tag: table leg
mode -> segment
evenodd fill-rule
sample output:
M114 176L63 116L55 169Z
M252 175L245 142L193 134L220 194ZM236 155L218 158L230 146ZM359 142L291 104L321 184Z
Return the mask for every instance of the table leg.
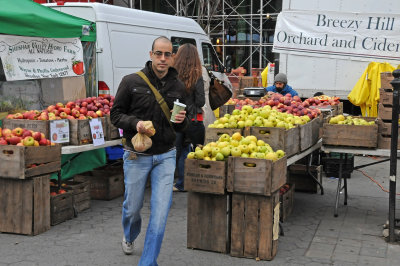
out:
M345 174L343 178L344 184L344 205L347 205L347 196L348 198L347 189L347 174ZM345 163L347 164L348 159L348 155L346 152L345 157Z
M322 185L319 181L317 177L316 177L312 174L310 169L312 168L310 168L312 161L312 154L311 152L308 156L308 162L306 166L306 170L308 175L311 176L311 177L314 181L315 182L319 185L321 191L321 195L324 195L324 190Z
M342 154L340 154L339 169L339 174L337 190L335 203L334 216L334 217L338 217L338 208L340 193L341 189L342 173Z

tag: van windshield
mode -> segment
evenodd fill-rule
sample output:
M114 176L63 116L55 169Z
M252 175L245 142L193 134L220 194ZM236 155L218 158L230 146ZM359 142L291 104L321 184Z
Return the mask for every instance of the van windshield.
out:
M194 45L195 47L196 45L196 43L195 39L179 37L171 37L171 41L173 46L173 53L177 53L179 47L184 44L189 43Z
M202 47L204 66L205 66L207 70L211 71L222 72L224 71L223 67L215 51L210 43L204 43L203 41L202 46Z

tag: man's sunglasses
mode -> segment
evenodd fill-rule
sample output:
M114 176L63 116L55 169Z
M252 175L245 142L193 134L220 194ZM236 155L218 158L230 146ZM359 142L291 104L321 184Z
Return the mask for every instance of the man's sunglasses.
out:
M164 57L166 58L170 58L172 55L172 53L170 52L164 52L158 51L154 51L153 53L156 57L161 58L164 53Z

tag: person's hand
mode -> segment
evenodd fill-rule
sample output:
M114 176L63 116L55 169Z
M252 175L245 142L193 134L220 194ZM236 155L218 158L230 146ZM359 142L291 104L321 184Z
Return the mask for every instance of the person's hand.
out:
M174 119L175 121L175 123L181 123L183 122L185 118L186 112L187 111L183 110L181 111L177 114L176 114Z
M137 132L142 134L146 134L146 135L151 133L151 131L146 129L146 127L144 125L143 121L139 121L136 126L136 128Z

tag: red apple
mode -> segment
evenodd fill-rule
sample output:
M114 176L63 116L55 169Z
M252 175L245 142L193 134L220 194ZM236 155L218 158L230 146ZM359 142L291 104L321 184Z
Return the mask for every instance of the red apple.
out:
M11 136L13 137L9 138L9 141L8 139L9 144L13 145L17 145L20 141L21 143L21 138L18 136Z
M7 141L3 138L0 138L0 145L8 145Z
M60 118L63 119L67 119L67 115L68 117L67 113L63 112L62 111L59 115Z
M22 114L21 113L17 113L13 115L13 119L23 119L24 118Z
M47 146L47 139L43 138L41 140L40 138L39 145L42 146Z
M56 110L56 106L52 105L51 105L47 107L47 111L50 112L54 112L52 111Z
M87 107L88 103L89 102L84 101L79 105L82 107Z
M103 116L103 112L101 110L97 110L99 111L96 111L96 113L98 117L102 117Z
M75 103L71 101L69 102L67 102L66 107L71 109L75 107Z
M32 137L35 139L33 140L41 141L39 140L43 137L42 136L40 132L34 132L32 135Z
M71 112L71 115L77 118L79 117L80 113L77 109L73 109Z
M80 113L81 114L86 115L87 113L87 108L85 107L81 107L79 111Z
M59 102L59 103L56 104L56 107L57 109L64 108L64 104Z

